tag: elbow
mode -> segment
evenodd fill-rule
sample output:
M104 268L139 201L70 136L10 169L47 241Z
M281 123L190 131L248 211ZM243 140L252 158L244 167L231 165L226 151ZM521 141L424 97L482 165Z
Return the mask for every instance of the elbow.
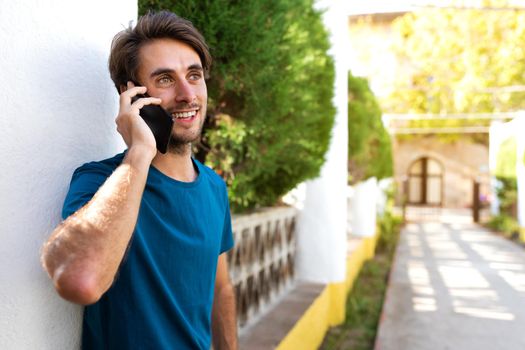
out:
M53 278L56 292L64 299L73 303L83 305L90 305L96 303L102 296L104 292L99 288L94 278L89 276L65 276L59 273L58 278Z
M47 261L43 255L42 261L44 268L48 273L53 282L55 289L61 298L76 304L87 305L95 303L101 298L105 291L100 288L100 284L94 273L87 271L86 267L80 268L76 268L63 262L57 265L54 261Z
M71 253L70 250L63 248L59 240L49 240L44 246L41 252L41 261L42 265L52 280L57 293L64 299L73 303L84 305L89 305L97 302L107 290L101 287L100 279L96 272L90 264L83 263L84 259L74 259L75 254ZM53 235L57 234L54 231Z

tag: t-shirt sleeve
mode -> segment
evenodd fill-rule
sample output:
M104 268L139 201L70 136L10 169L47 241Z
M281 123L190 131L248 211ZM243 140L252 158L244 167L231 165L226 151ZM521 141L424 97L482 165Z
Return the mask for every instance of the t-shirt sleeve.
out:
M88 203L105 181L111 174L111 171L100 166L88 163L75 170L70 185L69 190L65 199L62 211L62 218L65 219Z
M227 190L226 192L226 207L224 224L223 228L220 253L226 252L232 248L234 244L233 235L232 231L231 216L228 197L227 194Z

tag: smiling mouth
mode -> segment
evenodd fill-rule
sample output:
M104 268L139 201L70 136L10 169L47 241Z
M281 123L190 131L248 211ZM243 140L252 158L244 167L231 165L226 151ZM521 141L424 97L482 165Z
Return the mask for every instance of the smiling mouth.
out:
M196 115L198 111L199 110L192 110L194 111L180 112L176 112L172 114L173 120L189 120L193 119Z

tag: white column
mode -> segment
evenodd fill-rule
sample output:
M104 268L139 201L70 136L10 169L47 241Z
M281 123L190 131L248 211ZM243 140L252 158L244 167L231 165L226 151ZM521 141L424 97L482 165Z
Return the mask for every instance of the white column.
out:
M352 221L351 232L355 235L365 237L372 237L376 232L377 202L378 193L379 191L377 183L377 179L374 177L355 185L355 189L352 206Z
M84 162L109 156L124 148L115 130L114 120L117 109L118 97L107 72L107 60L112 36L137 16L136 0L49 1L26 0L22 1L3 1L0 12L0 65L1 69L0 100L0 146L2 157L2 170L0 174L0 234L0 349L78 349L81 323L81 308L64 301L58 297L40 264L39 257L42 244L60 220L60 212L73 170Z
M504 133L505 125L500 121L492 121L489 131L489 160L490 182L492 197L492 199L490 203L491 207L491 215L499 215L500 211L499 205L499 200L497 196L497 181L495 175L497 164L497 160L499 149L501 144L504 139Z
M347 42L347 18L343 9L343 1L319 1L316 8L328 8L323 17L325 25L331 33L330 39L332 46L330 54L334 57L336 69L335 84L334 88L335 94L333 101L337 109L337 114L329 150L326 156L326 162L321 171L321 176L317 179L306 183L306 195L303 208L299 216L298 233L297 272L299 279L320 282L334 282L343 281L345 277L347 219L347 201L346 197L347 175L347 149L348 145L347 124L347 61L345 57L345 46Z
M516 126L514 130L517 143L517 162L516 166L517 180L517 216L519 225L523 230L525 227L525 166L524 162L525 154L525 116L523 116L515 119L514 121Z

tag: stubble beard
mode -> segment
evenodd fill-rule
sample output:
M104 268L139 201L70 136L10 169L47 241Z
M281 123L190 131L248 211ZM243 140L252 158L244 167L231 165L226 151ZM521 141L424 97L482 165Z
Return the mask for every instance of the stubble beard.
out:
M206 116L206 108L201 108L199 112L204 112L204 116L203 116L198 129L194 135L179 135L173 130L167 149L169 153L180 155L191 154L191 149L192 143L199 140L201 136L204 123Z
M191 146L194 141L198 140L200 136L200 132L199 131L199 135L191 140L189 140L177 137L173 135L172 136L169 142L168 147L168 152L172 154L180 155L184 155L190 152L191 154Z

